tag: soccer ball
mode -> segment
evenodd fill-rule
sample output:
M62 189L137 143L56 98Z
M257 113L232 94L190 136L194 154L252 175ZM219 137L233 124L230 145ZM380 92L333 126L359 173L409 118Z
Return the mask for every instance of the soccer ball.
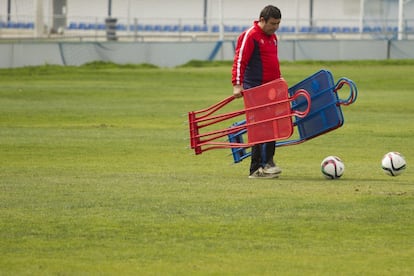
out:
M327 156L321 163L321 171L325 178L330 179L336 179L340 178L343 174L345 169L345 166L343 162L339 157L335 156Z
M403 173L406 168L406 162L404 157L398 152L389 152L383 156L382 161L382 168L385 173L391 176L397 176Z

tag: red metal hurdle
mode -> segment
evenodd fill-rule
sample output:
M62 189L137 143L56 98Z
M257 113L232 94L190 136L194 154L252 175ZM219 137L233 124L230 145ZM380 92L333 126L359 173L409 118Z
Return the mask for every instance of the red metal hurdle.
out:
M231 96L214 105L201 110L188 112L188 116L190 137L190 145L197 155L205 151L213 149L226 148L243 148L250 147L256 144L285 139L289 138L293 133L292 116L302 118L308 114L311 107L311 99L309 93L304 89L299 89L294 93L289 95L288 86L285 79L281 78L265 84L243 91L244 109L232 112L217 114L219 110L233 101L235 97ZM245 115L246 123L242 125L210 131L202 132L203 128L228 120L241 115ZM246 130L248 134L248 139L247 143L234 141L219 141L219 139L243 130ZM291 103L297 100L302 97L306 103L306 107L300 111L292 109Z

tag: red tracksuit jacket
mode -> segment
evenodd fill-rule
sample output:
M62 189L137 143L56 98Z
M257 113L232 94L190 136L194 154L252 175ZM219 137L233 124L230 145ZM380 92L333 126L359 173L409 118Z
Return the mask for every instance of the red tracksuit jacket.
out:
M280 68L278 57L277 38L275 34L269 35L265 34L258 25L258 21L255 21L253 26L248 29L241 34L238 39L234 59L232 70L232 81L233 85L242 85L244 89L246 89L260 85L281 77Z

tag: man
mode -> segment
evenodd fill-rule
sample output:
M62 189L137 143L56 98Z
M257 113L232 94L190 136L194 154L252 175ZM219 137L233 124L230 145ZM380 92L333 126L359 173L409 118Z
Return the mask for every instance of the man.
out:
M239 37L237 43L232 70L233 95L237 98L242 97L242 91L272 81L281 77L278 55L277 40L275 33L278 28L281 21L281 12L277 7L270 5L263 8L260 14L258 21L254 21L253 26L242 33ZM259 144L252 147L249 178L275 178L281 173L281 169L275 165L273 158L275 151L275 142L267 142L269 143Z

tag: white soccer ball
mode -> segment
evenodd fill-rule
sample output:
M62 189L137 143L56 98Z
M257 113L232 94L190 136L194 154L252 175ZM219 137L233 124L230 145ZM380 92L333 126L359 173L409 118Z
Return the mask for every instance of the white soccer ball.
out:
M327 156L321 163L321 171L325 178L330 179L336 179L340 178L343 174L345 169L345 166L343 162L339 157L335 156Z
M382 161L382 168L385 173L391 176L397 176L403 173L406 168L406 161L403 155L402 155L398 152L389 152L383 156Z

